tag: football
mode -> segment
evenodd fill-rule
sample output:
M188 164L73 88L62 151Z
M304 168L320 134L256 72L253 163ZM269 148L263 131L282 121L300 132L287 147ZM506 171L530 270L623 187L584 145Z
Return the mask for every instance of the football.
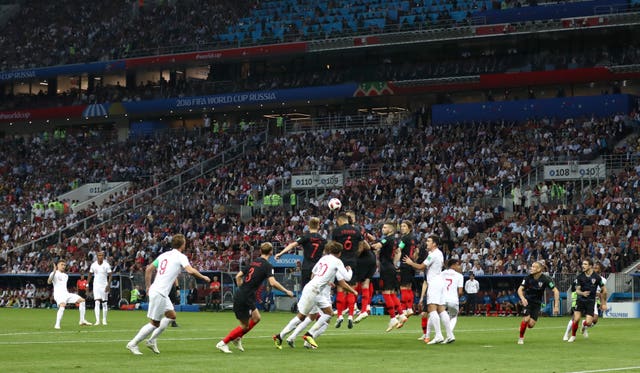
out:
M334 211L340 209L342 205L341 201L339 199L335 198L331 198L328 202L328 206L330 210Z

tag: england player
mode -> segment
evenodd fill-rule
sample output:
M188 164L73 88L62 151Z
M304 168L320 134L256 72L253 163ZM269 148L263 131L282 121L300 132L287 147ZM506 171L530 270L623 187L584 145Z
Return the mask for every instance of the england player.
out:
M443 316L441 313L441 319L449 317L450 321L443 320L446 329L448 325L449 327L446 331L448 337L447 339L447 343L451 343L455 341L455 337L453 332L457 323L457 318L459 311L459 298L463 295L464 279L461 273L462 272L461 263L458 259L449 259L447 263L447 269L441 273L444 283L444 300L447 311Z
M569 289L571 300L571 306L570 313L571 317L568 322L563 339L563 341L568 341L569 337L570 336L573 324L573 313L575 312L577 300L577 295L575 287L576 285L575 279L571 285L570 289Z
M240 351L244 351L241 340L241 338L251 330L261 319L260 313L256 307L256 292L266 278L271 286L286 293L290 297L294 296L292 292L284 287L275 279L273 268L268 260L273 254L273 244L266 242L260 245L261 256L249 264L249 267L239 271L235 278L238 288L234 295L233 309L237 319L240 321L240 325L232 330L229 334L216 344L216 348L225 353L231 353L227 343L233 342Z
M61 329L60 323L62 319L67 303L77 303L79 310L79 326L92 325L85 318L86 308L85 299L74 293L69 293L67 288L68 276L65 272L66 268L66 260L59 260L57 264L53 264L53 270L50 274L47 281L48 284L53 284L54 294L54 298L58 307L54 329Z
M145 345L156 354L160 353L157 344L157 338L176 318L176 313L169 296L173 284L183 269L193 276L201 279L209 283L210 279L191 266L187 257L183 252L186 246L186 240L183 234L175 234L171 240L172 250L162 254L146 267L145 274L145 281L149 302L147 316L151 321L142 327L136 335L126 346L134 355L142 355L138 347L140 342L150 335ZM150 283L155 271L155 279Z
M302 245L303 251L303 260L301 268L301 288L304 288L311 278L311 273L314 266L318 261L322 257L327 240L319 233L320 223L320 219L316 217L311 217L308 224L309 232L304 234L295 241L289 244L277 254L273 257L277 260L283 255L295 248ZM305 327L317 319L318 315L316 314L311 314L303 323Z
M575 311L573 317L572 334L567 342L574 343L577 330L580 325L580 318L585 314L585 320L582 324L583 330L583 334L587 327L592 326L596 306L596 298L598 286L601 290L601 310L607 311L606 297L607 291L605 283L601 276L593 270L594 261L590 258L582 260L582 268L583 272L577 277L575 282L577 298ZM589 336L586 333L585 337Z
M317 344L315 340L326 330L333 312L331 305L330 292L330 284L336 281L346 290L357 296L357 292L346 282L352 278L352 271L350 267L345 267L340 259L343 249L341 244L331 240L324 248L328 255L323 256L314 267L312 271L313 277L304 288L298 304L298 314L283 328L281 332L273 336L277 348L281 349L282 345L282 338L292 331L294 331L294 338L304 327L302 323L311 312L318 308L323 312L314 325L302 338L313 348L317 348ZM293 347L292 339L287 338L289 345Z
M429 341L428 344L446 343L450 343L450 336L445 340L442 334L440 322L442 321L440 315L447 312L443 298L443 293L444 283L441 275L444 259L442 251L439 249L440 239L437 235L431 235L427 240L426 244L428 252L428 256L423 263L416 263L408 256L403 257L403 261L417 270L426 271L426 280L428 284L427 293L427 311L429 315L428 323L436 333L434 339ZM448 318L445 317L445 323Z
M102 251L97 253L97 259L90 267L89 274L87 282L92 285L94 302L94 311L96 320L94 325L100 325L100 312L102 308L102 321L103 325L107 325L108 297L110 289L110 285L112 278L112 270L110 264L104 260L106 254ZM91 281L93 276L93 284Z
M556 315L559 313L559 292L551 278L543 273L544 265L540 262L534 262L531 266L529 274L525 276L517 291L519 297L524 307L523 316L520 326L520 334L517 344L524 344L524 335L527 328L533 328L536 324L544 297L545 292L547 288L552 290L554 295L554 301L553 314Z

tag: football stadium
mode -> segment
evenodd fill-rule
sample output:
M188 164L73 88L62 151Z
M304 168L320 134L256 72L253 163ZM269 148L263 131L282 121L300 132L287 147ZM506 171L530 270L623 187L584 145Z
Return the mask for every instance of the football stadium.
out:
M5 371L28 372L79 369L86 371L305 371L639 372L640 293L640 0L235 0L119 0L96 2L77 0L0 0L0 360Z

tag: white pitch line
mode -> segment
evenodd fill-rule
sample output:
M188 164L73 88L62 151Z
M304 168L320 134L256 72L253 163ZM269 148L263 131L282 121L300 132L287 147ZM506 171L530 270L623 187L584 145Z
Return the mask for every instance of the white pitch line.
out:
M607 372L619 371L632 370L636 370L636 369L640 370L640 366L634 366L632 367L611 368L604 369L592 370L579 371L571 372L568 373L588 373Z
M39 335L48 334L59 335L66 332L71 333L89 333L93 334L100 333L131 333L136 331L133 329L105 329L85 328L81 330L72 329L52 330L45 330L37 332L26 332L0 333L0 337L6 336L8 337L24 335ZM515 326L508 328L474 329L455 329L456 333L477 333L501 331L517 331L519 326L514 324ZM377 330L356 331L354 328L346 333L361 335L367 335L386 334L383 329ZM204 328L191 329L183 328L183 330L191 331L192 330L200 332L228 332L228 329L202 329ZM392 334L419 334L419 330L416 331L408 329L394 331ZM333 331L330 329L323 335L339 335L345 332L337 331ZM566 329L563 325L562 327L536 327L536 330L553 329Z

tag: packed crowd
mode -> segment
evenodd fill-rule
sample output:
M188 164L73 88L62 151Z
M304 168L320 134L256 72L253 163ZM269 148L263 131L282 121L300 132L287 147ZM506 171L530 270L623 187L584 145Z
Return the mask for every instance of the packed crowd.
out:
M212 43L216 34L235 22L239 14L246 13L251 5L250 1L231 1L227 0L166 2L156 5L152 3L138 8L138 3L124 0L90 3L80 0L69 0L53 3L41 0L24 3L18 12L0 30L0 70L13 70L54 65L106 61L130 57L133 50L150 55L159 54L166 46L191 45L194 51L202 45Z
M112 60L133 56L163 54L226 46L232 47L240 44L322 39L348 33L386 32L427 27L450 27L455 24L471 22L471 12L494 8L501 9L520 7L528 2L506 0L501 2L479 1L400 1L389 4L385 1L353 1L337 0L326 2L304 1L233 1L227 0L205 1L151 2L142 3L120 0L103 3L87 3L81 0L67 0L53 4L42 0L37 0L21 4L19 10L0 30L0 71L66 64Z
M236 127L224 126L227 131L202 135L197 132L171 132L160 134L152 138L131 138L126 141L118 141L111 132L82 132L66 134L57 130L61 135L42 134L28 138L7 138L0 141L0 194L2 198L0 205L3 239L1 245L2 251L39 238L64 227L72 226L84 218L106 210L134 194L184 171L196 164L211 158L238 143L240 138L246 138L248 142L260 140ZM133 186L125 192L111 195L110 199L102 206L90 205L83 210L64 213L55 210L54 202L58 196L82 184L105 182L129 181ZM59 201L70 203L74 201Z
M9 185L17 166L45 159L27 151L15 152L8 145L3 183L4 211L18 208L20 220L4 219L1 264L3 273L46 272L55 258L66 257L71 272L85 272L98 250L104 250L116 271L140 271L148 261L166 248L172 233L183 232L190 241L190 256L195 268L234 270L249 259L258 243L267 240L283 247L302 232L309 216L326 216L322 230L327 235L333 224L322 201L327 198L302 200L295 206L265 208L255 205L252 219L243 221L229 206L247 203L249 192L258 200L266 193L279 190L292 172L346 170L351 174L344 188L327 193L341 199L345 207L356 211L366 229L376 230L386 220L414 220L419 239L433 232L446 238L445 255L463 258L466 273L474 263L486 274L521 273L532 260L544 259L553 264L554 272L574 272L576 255L590 254L602 260L609 259L609 270L617 270L637 256L637 232L635 187L638 170L630 170L628 175L610 179L596 190L569 190L572 197L563 208L553 199L541 194L525 205L511 219L505 220L497 197L531 169L548 162L596 155L607 151L624 133L624 127L607 118L601 120L585 119L578 123L474 124L440 127L426 126L380 127L343 132L297 133L275 138L271 143L258 145L230 168L223 167L183 188L136 208L104 225L64 239L62 244L8 253L8 249L37 235L58 219L69 219L66 215L32 222L30 205L35 198L53 198L65 188L43 171L37 183L29 172L23 184ZM169 142L188 161L184 165L220 151L233 138L200 137L174 137ZM120 160L117 164L144 164L162 156L140 157L143 153L155 154L163 138L130 144L125 148L142 150L124 152L115 144L104 149L101 157ZM157 163L139 170L157 169L162 176L181 170L174 154L165 160L172 166L165 170ZM627 198L619 208L606 208L607 192L621 188L625 190L611 196L612 205L619 198ZM586 222L592 225L591 236L573 232L575 226ZM105 166L97 160L94 168L82 164L82 175L89 175ZM50 187L17 191L17 185L47 185ZM183 147L190 141L201 141L202 148L196 151L197 145ZM68 166L65 172L77 172L76 168ZM66 147L73 159L74 147ZM60 151L60 163L68 164ZM638 144L632 143L633 152L638 152ZM606 216L610 223L598 224ZM98 154L94 148L90 152L81 154Z

